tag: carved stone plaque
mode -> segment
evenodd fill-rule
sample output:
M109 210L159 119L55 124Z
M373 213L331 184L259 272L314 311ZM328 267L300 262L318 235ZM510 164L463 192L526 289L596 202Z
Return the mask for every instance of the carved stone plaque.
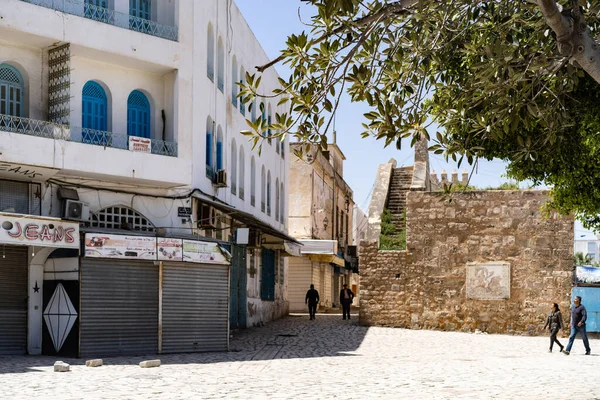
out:
M467 263L466 290L467 298L482 300L500 300L510 298L510 264L506 262L489 262L487 263Z

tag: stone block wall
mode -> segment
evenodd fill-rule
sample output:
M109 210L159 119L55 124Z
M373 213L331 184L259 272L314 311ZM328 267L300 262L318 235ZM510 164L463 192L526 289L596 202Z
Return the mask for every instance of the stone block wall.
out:
M413 191L407 195L407 251L378 251L376 241L364 242L361 251L361 324L413 328L468 331L480 330L492 333L512 333L541 334L541 327L552 303L557 301L563 310L569 310L573 256L573 218L553 214L546 218L541 214L541 207L548 198L548 191L481 191L456 193L452 204L440 199L439 194ZM510 266L510 297L502 300L479 300L466 298L466 269L469 262L508 262Z

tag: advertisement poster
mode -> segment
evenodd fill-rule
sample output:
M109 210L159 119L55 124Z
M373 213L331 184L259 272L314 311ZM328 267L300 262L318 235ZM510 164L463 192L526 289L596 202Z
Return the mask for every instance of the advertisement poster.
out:
M156 237L151 237L100 234L93 234L87 233L85 236L85 256L97 258L116 258L146 260L157 260Z
M158 260L165 261L183 261L183 239L165 238L157 238Z
M187 262L220 264L229 264L229 262L216 243L183 240L183 260Z
M600 267L582 266L577 266L575 273L576 283L592 284L600 284Z

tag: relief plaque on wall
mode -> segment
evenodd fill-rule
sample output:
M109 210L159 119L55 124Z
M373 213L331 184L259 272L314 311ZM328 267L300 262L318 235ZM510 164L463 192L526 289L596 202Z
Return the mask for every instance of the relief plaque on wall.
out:
M485 263L467 263L466 286L466 290L467 298L482 300L500 300L510 298L510 264L506 262L489 262Z

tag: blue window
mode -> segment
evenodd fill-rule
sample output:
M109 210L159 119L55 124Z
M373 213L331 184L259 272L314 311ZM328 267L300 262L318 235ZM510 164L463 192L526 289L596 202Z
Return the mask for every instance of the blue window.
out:
M223 168L223 135L221 127L219 126L217 130L216 156L216 170L222 170Z
M213 165L213 133L214 125L212 120L209 116L207 119L206 130L206 174L208 178L213 182L215 178L215 173Z
M110 15L108 11L108 0L85 0L84 7L84 17L94 20L107 23L111 22L110 19Z
M111 145L108 143L109 137L103 132L107 131L107 97L103 88L97 82L89 81L83 86L82 97L82 142L90 144Z
M146 96L138 90L133 90L129 96L128 101L128 127L127 132L129 136L134 136L139 137L150 138L150 105Z
M130 15L136 17L148 20L151 20L151 0L130 0Z
M20 73L13 67L7 64L0 64L0 114L8 115L18 117L23 117L24 115L23 97L24 93L24 82Z

